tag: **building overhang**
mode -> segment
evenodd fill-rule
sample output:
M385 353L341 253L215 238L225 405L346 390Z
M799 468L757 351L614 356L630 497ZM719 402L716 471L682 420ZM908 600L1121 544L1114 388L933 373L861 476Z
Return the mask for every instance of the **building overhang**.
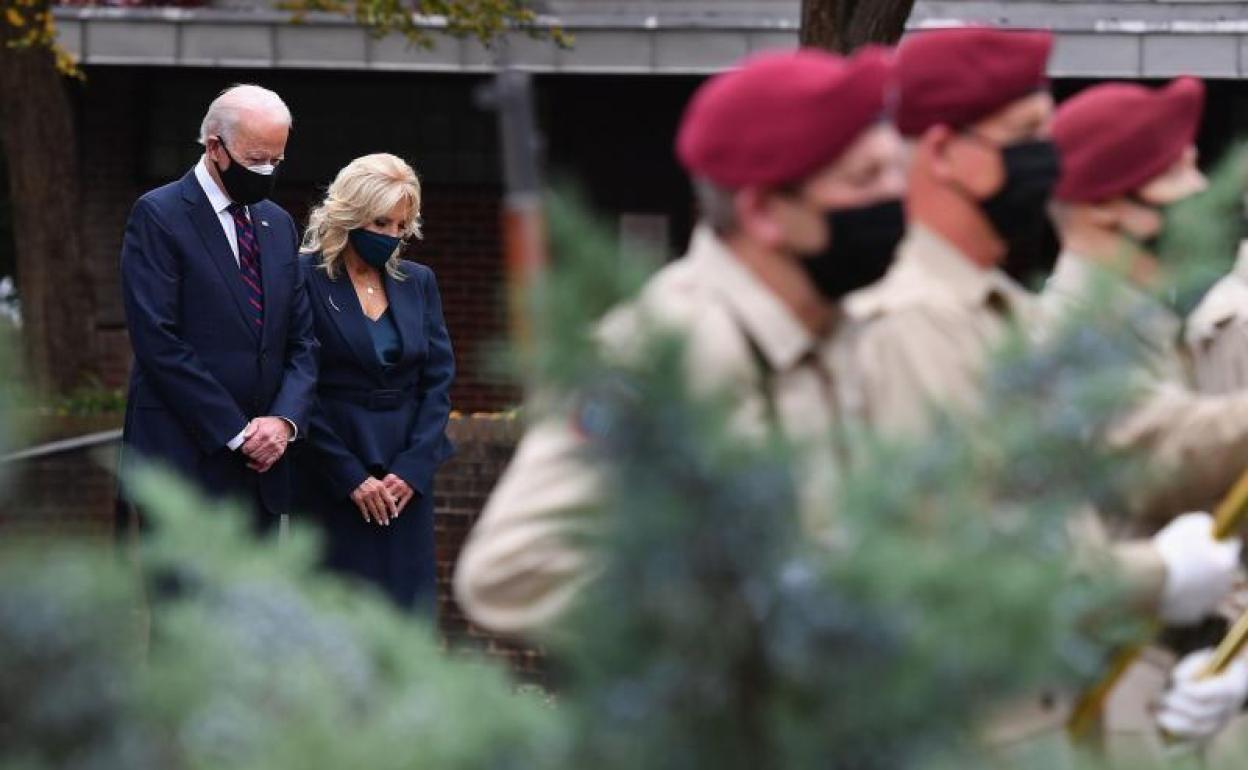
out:
M55 9L60 42L86 64L159 66L314 69L473 73L493 71L502 56L515 67L542 73L703 74L718 71L752 52L797 44L798 3L778 0L661 2L641 0L552 0L545 4L546 20L555 20L575 38L571 48L519 33L508 35L505 46L489 49L474 39L457 39L442 31L437 19L426 20L433 44L427 48L414 46L398 35L376 38L346 17L312 13L296 24L291 13L269 8L121 8L66 6ZM1161 78L1181 74L1230 79L1248 77L1248 2L1155 1L1043 2L953 0L920 2L911 17L909 30L975 23L1052 29L1058 38L1049 73L1055 77L1104 78Z

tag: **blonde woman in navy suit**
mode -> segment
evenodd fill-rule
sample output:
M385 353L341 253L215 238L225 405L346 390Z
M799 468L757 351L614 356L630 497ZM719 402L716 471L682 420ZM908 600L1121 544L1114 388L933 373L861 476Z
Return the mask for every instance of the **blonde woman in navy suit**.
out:
M420 237L421 186L409 164L391 154L373 154L356 159L338 173L321 204L311 214L300 258L321 346L320 375L305 448L300 457L297 489L303 509L324 521L329 566L376 584L402 607L433 611L436 594L433 515L433 478L438 467L453 452L445 431L450 410L449 389L454 375L454 361L435 276L427 266L399 258L402 242Z

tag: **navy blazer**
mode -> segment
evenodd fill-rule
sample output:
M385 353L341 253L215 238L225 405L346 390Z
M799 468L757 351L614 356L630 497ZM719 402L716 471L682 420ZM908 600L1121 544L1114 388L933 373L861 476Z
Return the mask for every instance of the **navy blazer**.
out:
M192 170L180 180L150 191L137 201L127 221L121 255L121 274L127 323L134 353L124 430L125 458L136 455L162 462L197 482L211 495L246 494L258 489L259 501L269 513L286 513L290 502L290 472L285 457L263 475L247 470L245 456L226 447L253 416L284 416L296 425L300 438L307 433L307 416L314 397L317 349L309 303L297 261L299 234L289 213L268 200L249 207L259 247L264 298L264 323L259 329L250 315L240 270L218 218Z
M318 267L320 255L303 255L300 260L319 340L321 368L305 451L311 455L306 476L301 463L300 480L302 492L318 486L330 494L331 501L310 501L310 507L321 508L316 502L342 503L368 475L380 478L391 472L401 477L427 504L435 471L454 451L445 432L450 410L450 389L454 374L454 359L435 276L427 266L404 260L399 264L405 279L399 282L386 273L383 278L389 306L403 345L398 362L385 368L377 356L364 314L351 280L341 270L335 280ZM380 393L389 397L368 404L369 396Z

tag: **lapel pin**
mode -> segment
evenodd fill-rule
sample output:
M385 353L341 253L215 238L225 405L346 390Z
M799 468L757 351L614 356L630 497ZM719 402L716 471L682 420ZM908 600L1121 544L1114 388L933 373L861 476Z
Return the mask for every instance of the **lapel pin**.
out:
M332 308L336 311L340 313L342 312L340 308L336 305L332 296L328 296L328 302Z
M264 227L268 227L269 223L265 220L261 220L261 225Z

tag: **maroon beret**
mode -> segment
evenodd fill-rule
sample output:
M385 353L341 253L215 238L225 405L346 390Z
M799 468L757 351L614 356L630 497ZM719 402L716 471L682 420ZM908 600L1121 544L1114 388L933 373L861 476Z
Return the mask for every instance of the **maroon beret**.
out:
M886 91L891 73L891 56L881 48L869 48L847 59L821 51L803 50L764 54L745 60L739 68L717 75L698 87L685 111L676 138L676 155L691 175L731 189L749 185L777 185L799 181L837 159L865 130L883 118Z
M1194 141L1200 121L1204 99L1204 87L1200 80L1183 77L1158 90L1128 83L1109 83L1086 89L1062 104L1056 112L1052 126L1052 136L1061 156L1062 174L1054 196L1058 200L1081 203L1103 201L1139 189L1171 167Z
M1046 65L1053 42L1051 33L1035 31L1012 31L975 27L919 32L905 39L897 50L895 70L899 100L896 119L899 131L906 137L917 137L933 126L940 125L961 128L988 117L1009 104L1044 88L1046 83Z

